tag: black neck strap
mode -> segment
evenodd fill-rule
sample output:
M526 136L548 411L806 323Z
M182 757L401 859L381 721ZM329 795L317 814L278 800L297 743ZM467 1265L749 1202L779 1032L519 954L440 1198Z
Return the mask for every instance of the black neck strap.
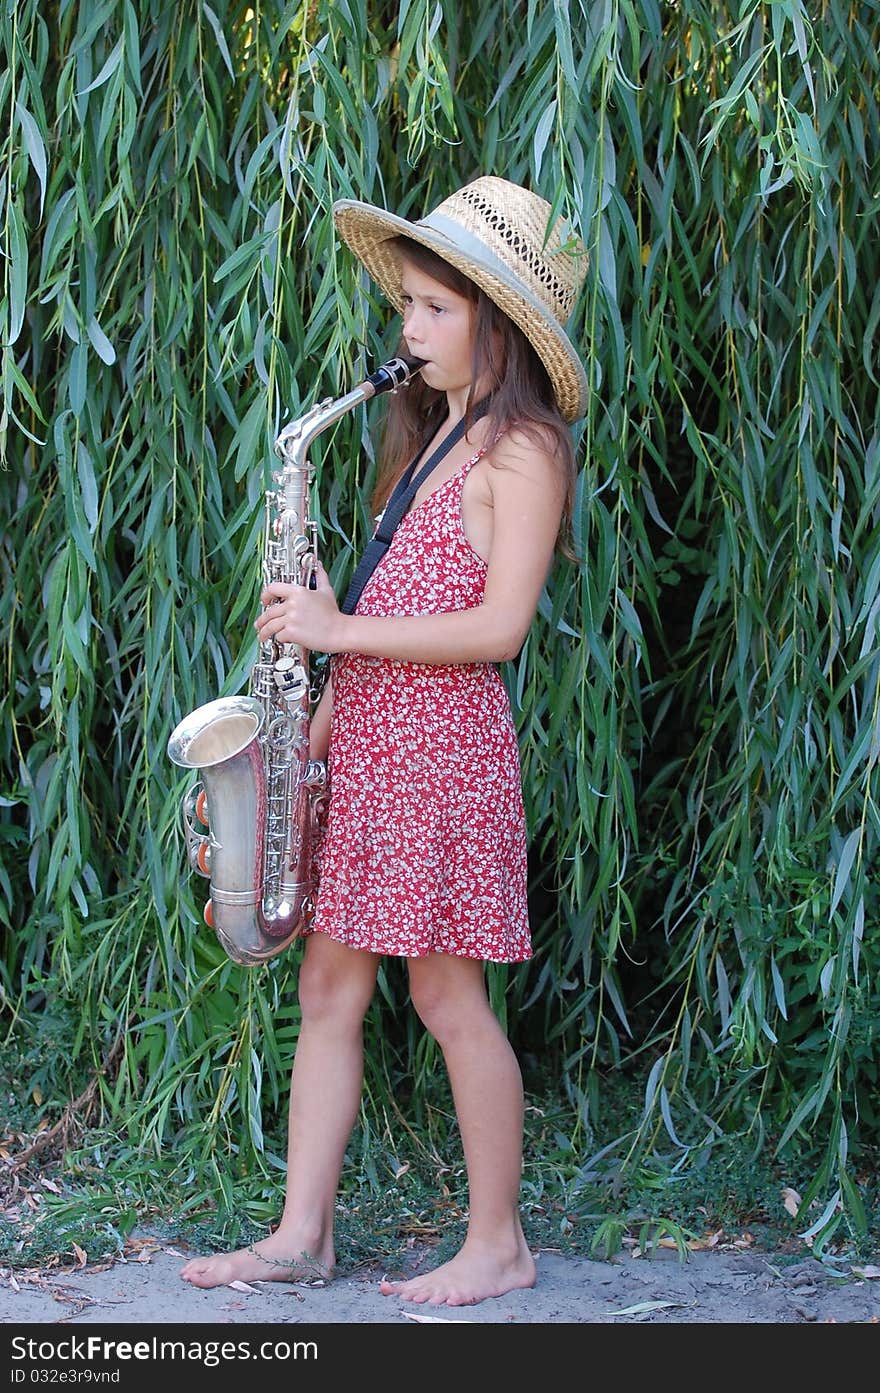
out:
M381 516L373 537L368 544L358 564L341 607L343 613L353 613L362 592L373 571L385 555L397 527L409 509L413 500L421 485L453 447L462 439L468 426L485 416L492 401L486 396L475 406L472 412L457 423L420 469L418 467L429 445L425 445L398 481Z

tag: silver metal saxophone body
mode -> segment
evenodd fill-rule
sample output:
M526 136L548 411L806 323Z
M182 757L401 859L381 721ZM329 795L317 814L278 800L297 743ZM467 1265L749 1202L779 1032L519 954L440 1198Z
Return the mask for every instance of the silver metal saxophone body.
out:
M198 708L178 724L168 741L168 756L176 765L197 771L200 777L185 793L182 808L189 867L211 881L205 917L230 958L241 966L259 965L283 950L312 921L316 889L316 844L329 795L325 765L309 758L309 738L312 695L309 652L300 645L262 642L246 696L223 697ZM280 461L267 494L262 581L308 586L317 563L316 525L310 510L312 468L308 450L317 436L342 416L375 395L405 385L422 364L395 357L344 396L322 401L283 430L273 446Z

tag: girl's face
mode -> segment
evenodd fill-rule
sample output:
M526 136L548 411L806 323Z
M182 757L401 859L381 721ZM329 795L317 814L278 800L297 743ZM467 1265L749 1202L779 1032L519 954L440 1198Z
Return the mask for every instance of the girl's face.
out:
M426 365L421 371L422 379L435 390L447 392L466 389L470 386L475 317L475 306L471 301L402 259L403 332L410 354L425 360Z

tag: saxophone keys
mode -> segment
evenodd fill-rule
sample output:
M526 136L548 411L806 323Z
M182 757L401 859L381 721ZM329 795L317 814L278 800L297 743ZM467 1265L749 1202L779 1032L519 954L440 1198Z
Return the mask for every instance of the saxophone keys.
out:
M281 657L275 663L273 672L274 680L280 694L285 701L292 702L301 701L308 693L310 685L309 676L304 664L293 657Z

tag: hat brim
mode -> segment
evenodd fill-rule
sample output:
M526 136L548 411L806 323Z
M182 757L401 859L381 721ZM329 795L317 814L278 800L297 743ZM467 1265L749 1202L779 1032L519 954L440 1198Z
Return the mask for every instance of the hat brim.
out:
M339 200L333 204L333 218L340 236L384 292L396 310L403 311L399 260L391 244L393 238L403 235L433 251L480 287L525 334L546 368L561 413L569 423L582 417L586 410L588 386L582 363L568 336L555 317L529 291L522 282L473 237L471 246L462 246L468 236L449 222L451 236L430 224L430 217L416 224L373 205L353 200Z

